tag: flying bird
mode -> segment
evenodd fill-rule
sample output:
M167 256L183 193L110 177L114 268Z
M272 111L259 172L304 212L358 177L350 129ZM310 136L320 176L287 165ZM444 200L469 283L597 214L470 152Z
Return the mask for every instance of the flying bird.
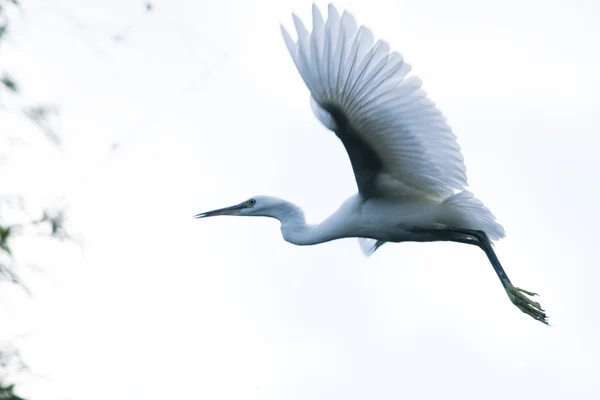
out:
M375 40L371 31L366 26L358 26L352 14L347 11L341 13L330 3L326 21L317 6L312 4L312 31L308 31L301 19L292 14L298 38L296 42L282 25L283 38L297 69L310 92L310 101L314 114L324 126L335 133L347 151L359 192L347 199L336 212L319 224L308 225L300 208L290 202L271 196L256 196L234 206L197 214L196 219L220 215L269 217L280 220L283 239L295 245L313 245L343 238L357 238L364 253L369 256L386 243L450 241L477 246L485 252L512 303L532 318L547 324L547 316L539 304L530 298L536 294L514 286L509 279L495 253L491 242L505 237L505 231L488 208L467 189L466 169L457 140L442 114L421 88L421 79L408 75L412 67L383 40Z

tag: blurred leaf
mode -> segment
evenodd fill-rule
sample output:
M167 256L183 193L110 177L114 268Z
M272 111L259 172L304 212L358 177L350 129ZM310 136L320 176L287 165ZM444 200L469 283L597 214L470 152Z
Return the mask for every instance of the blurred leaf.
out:
M19 286L23 290L29 295L32 295L29 289L26 285L12 269L4 264L0 264L0 281L7 281L13 284Z
M4 250L10 257L12 254L8 243L10 236L11 238L12 231L12 227L4 227L0 225L0 249Z
M19 396L14 393L14 384L11 384L7 386L2 386L0 383L0 400L27 400Z
M8 30L8 26L5 24L1 25L0 26L0 39L2 39L5 34L6 34Z
M36 106L32 107L28 107L23 110L24 114L34 123L45 132L48 138L53 141L56 145L60 145L60 139L51 126L50 119L50 115L57 115L58 111L56 108L47 106Z
M15 388L15 384L8 381L11 374L22 372L28 370L19 353L13 346L3 346L0 350L0 400L26 400L14 393Z
M61 240L71 239L71 238L64 227L65 219L65 214L64 210L60 210L53 213L48 211L49 210L44 210L42 218L32 223L37 224L42 224L46 223L49 224L51 231L50 236L57 238Z
M18 87L14 79L8 75L6 75L1 78L0 77L0 82L9 90L15 93L19 91Z
M38 106L34 107L30 107L25 109L25 113L29 116L28 117L35 121L39 121L42 120L47 119L48 115L53 111L48 107L41 106Z

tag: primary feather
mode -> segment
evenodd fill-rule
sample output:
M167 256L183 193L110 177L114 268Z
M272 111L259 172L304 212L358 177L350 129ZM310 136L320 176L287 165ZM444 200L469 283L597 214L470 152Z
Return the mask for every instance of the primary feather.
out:
M371 31L364 26L358 27L352 15L345 10L341 16L333 5L328 6L328 19L324 21L319 9L313 4L313 27L310 33L297 16L293 15L297 36L296 42L282 25L284 40L301 76L311 93L311 102L317 118L329 129L336 131L339 118L333 118L338 114L347 120L349 127L364 144L373 150L381 162L381 172L388 174L408 189L439 198L443 198L467 186L466 170L456 138L440 112L421 89L421 80L415 77L405 78L411 68L397 52L390 52L389 44L380 40L375 43Z

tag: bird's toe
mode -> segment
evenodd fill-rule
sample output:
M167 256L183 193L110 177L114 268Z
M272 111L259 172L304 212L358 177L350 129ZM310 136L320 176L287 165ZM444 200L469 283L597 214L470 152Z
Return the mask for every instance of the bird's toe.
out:
M532 292L509 285L506 289L508 295L512 303L523 312L535 319L545 324L548 324L547 318L548 318L544 311L541 307L539 303L534 301L530 299L527 295L532 296L536 296L537 294Z

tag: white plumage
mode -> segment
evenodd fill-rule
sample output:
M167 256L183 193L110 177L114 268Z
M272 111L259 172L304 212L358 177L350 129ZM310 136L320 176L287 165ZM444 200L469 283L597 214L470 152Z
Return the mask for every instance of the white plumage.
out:
M333 5L328 5L329 15L325 24L318 8L313 5L313 31L309 33L300 19L293 15L298 37L296 43L282 25L282 31L285 42L301 76L311 92L311 102L318 118L328 128L335 130L331 116L323 109L325 105L337 107L348 119L349 123L363 140L370 145L383 161L385 171L408 187L432 195L440 197L450 194L455 190L463 190L467 183L466 171L456 138L440 112L421 89L421 80L416 77L405 78L411 69L400 54L390 51L389 45L381 39L375 43L371 31L363 26L358 28L353 16L345 10L341 17Z
M296 42L285 28L281 27L284 41L301 76L310 91L310 101L316 117L341 140L348 154L358 187L358 193L347 200L335 213L319 225L307 225L302 210L290 202L275 197L257 196L234 206L199 214L197 218L219 215L264 216L279 219L284 240L299 245L312 245L342 238L357 237L362 251L369 256L387 242L417 242L450 241L475 245L484 250L512 302L524 312L539 321L547 323L545 314L540 305L527 297L533 293L514 287L508 278L494 252L491 241L504 237L504 230L489 209L467 189L466 169L456 138L442 114L427 97L418 78L406 76L412 70L399 53L390 51L390 46L382 40L375 41L370 29L357 25L353 16L345 10L341 15L332 4L328 6L327 21L313 4L311 32L294 13L293 17L297 38Z

